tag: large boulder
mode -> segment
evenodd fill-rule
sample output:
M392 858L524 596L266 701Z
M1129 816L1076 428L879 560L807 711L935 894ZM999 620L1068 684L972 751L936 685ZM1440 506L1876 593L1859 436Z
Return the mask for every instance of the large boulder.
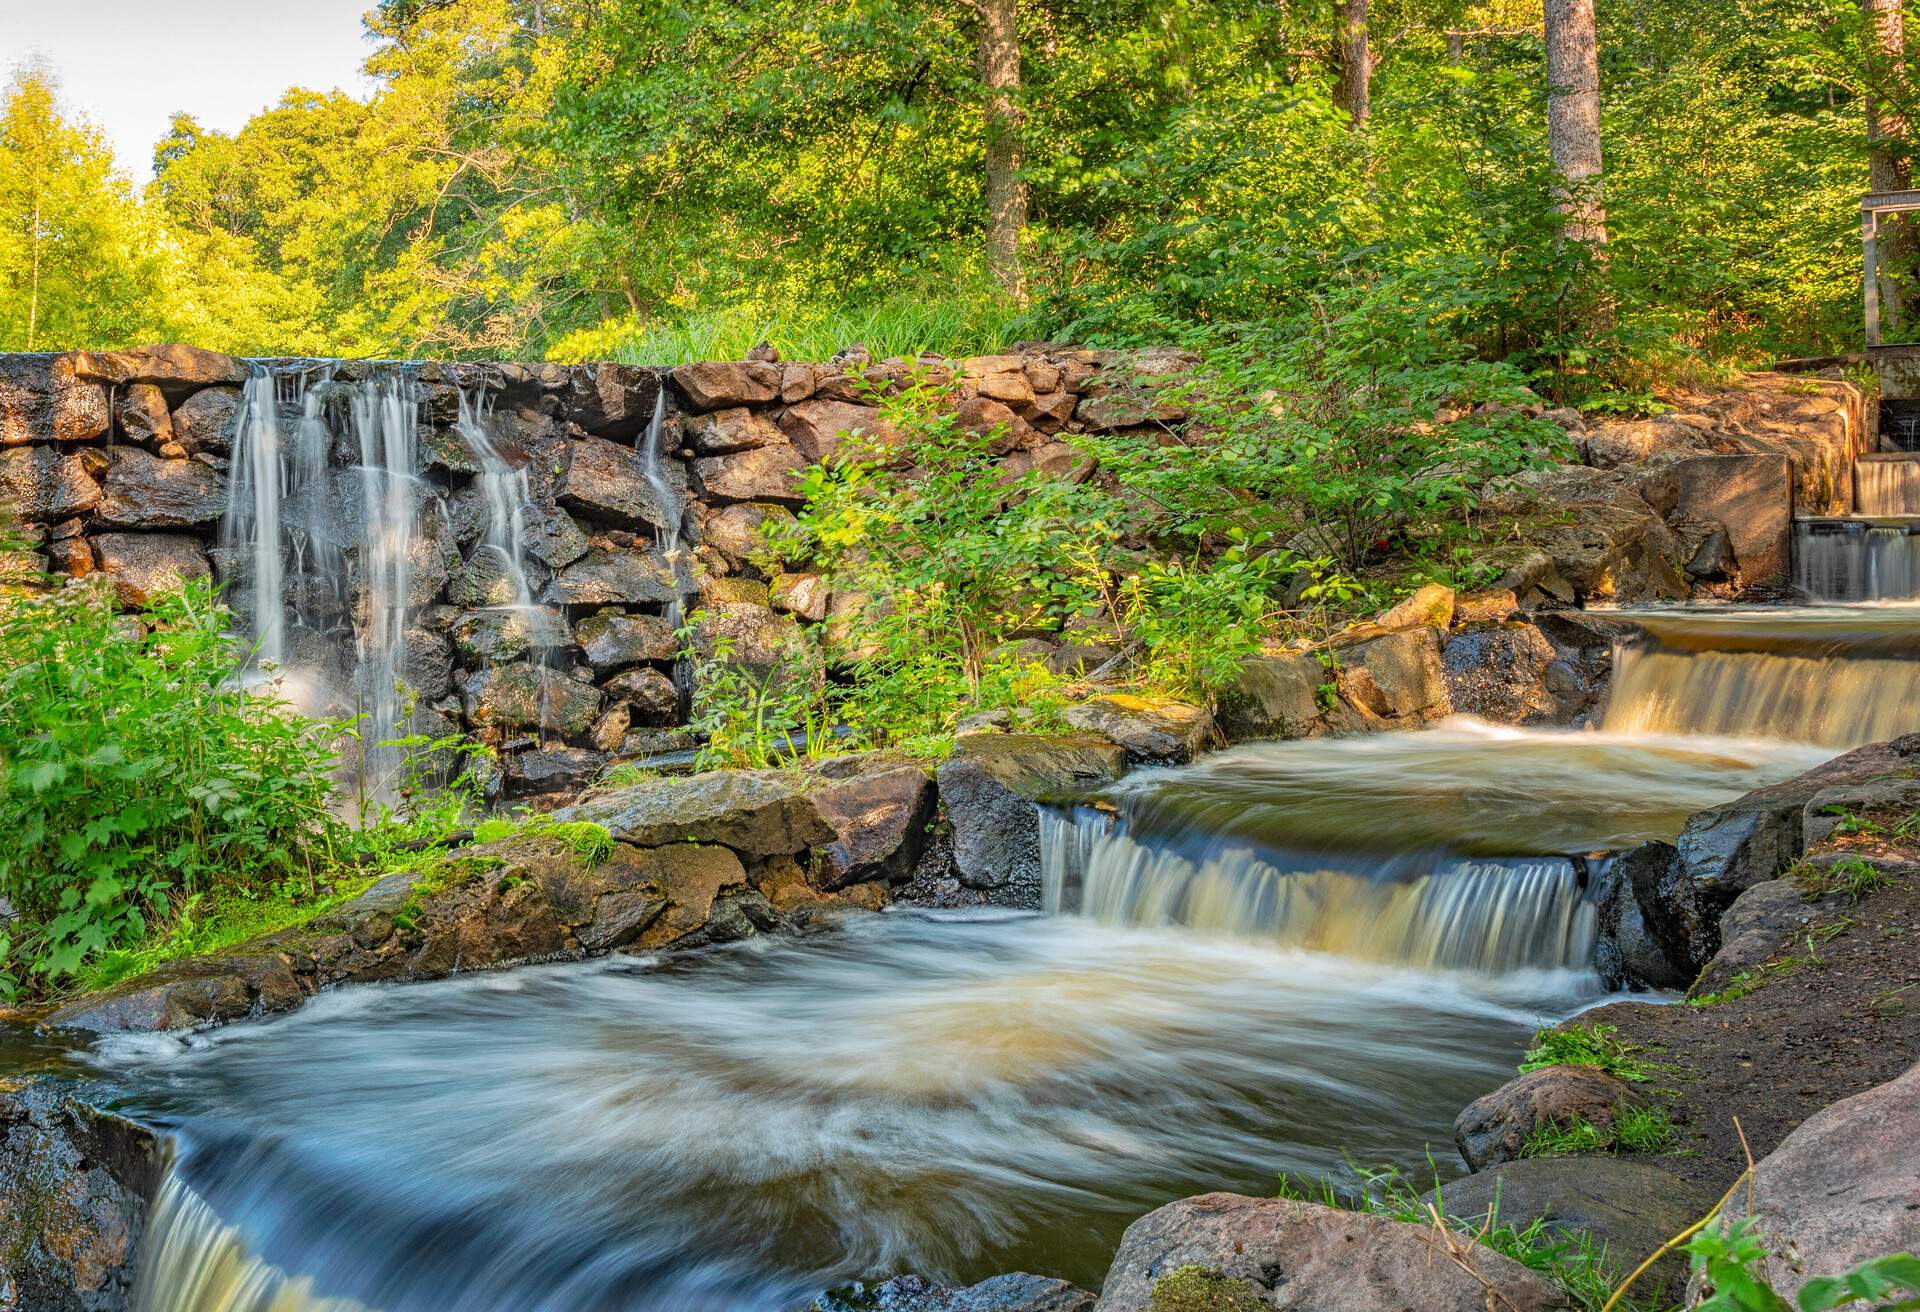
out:
M178 591L187 580L210 580L213 571L206 551L198 539L180 534L154 533L106 533L94 538L93 544L101 570L112 577L121 604L136 608L163 594Z
M875 407L814 398L791 406L780 419L779 425L797 450L811 462L824 462L836 457L843 444L851 440L857 450L895 446L900 441L898 434Z
M757 361L701 362L684 365L671 370L672 381L692 411L704 412L734 407L764 404L775 400L780 394L783 373L778 365Z
M1105 737L1125 748L1131 760L1154 763L1180 763L1192 760L1215 741L1218 733L1211 715L1201 707L1169 697L1116 693L1096 696L1065 710L1062 718L1074 728Z
M105 435L112 424L106 387L75 377L72 356L44 354L0 354L0 447L52 441L67 442L89 441Z
M96 515L103 526L143 530L192 527L219 522L227 509L227 488L224 476L196 459L163 459L135 446L122 445L115 448Z
M1530 724L1553 719L1558 702L1548 684L1548 671L1558 657L1554 647L1535 626L1520 621L1481 626L1455 634L1446 641L1442 658L1449 701L1456 712L1506 724Z
M560 673L529 662L512 662L478 670L466 676L461 685L468 722L476 726L491 726L505 729L538 727L571 738L584 736L598 714L603 700L600 691Z
M627 528L649 525L659 529L673 529L686 495L686 470L678 460L663 460L661 472L673 500L665 504L646 476L644 459L633 448L593 437L563 444L557 455L553 489L560 504L591 519Z
M658 373L651 369L604 362L569 367L561 397L562 412L592 435L630 440L645 431L655 413L661 385Z
M1342 699L1366 720L1422 723L1451 713L1440 634L1430 627L1388 632L1337 650L1334 680Z
M0 1080L0 1307L19 1312L118 1312L129 1305L146 1216L146 1201L159 1185L163 1154L147 1129L97 1108L59 1080Z
M1554 1065L1529 1072L1466 1106L1454 1122L1454 1138L1464 1160L1476 1171L1520 1158L1534 1132L1583 1120L1603 1129L1609 1126L1622 1110L1645 1103L1645 1098L1621 1078L1594 1067Z
M1220 695L1219 724L1228 739L1236 742L1262 738L1302 738L1324 729L1324 699L1333 682L1332 675L1312 653L1269 653L1247 660L1232 685Z
M574 627L574 636L589 662L596 670L609 671L649 662L670 662L677 656L677 641L670 625L664 617L627 614L617 610L606 610L580 620Z
M1696 973L1671 959L1651 928L1636 891L1636 880L1645 883L1649 875L1641 873L1643 867L1656 879L1671 866L1676 850L1669 844L1649 841L1604 864L1602 878L1594 896L1600 922L1595 951L1595 966L1612 987L1685 989Z
M1785 582L1788 575L1793 504L1793 469L1786 454L1714 454L1664 458L1652 461L1638 473L1637 487L1642 497L1672 525L1719 526L1725 533L1734 558L1739 585L1748 587Z
M643 604L663 605L675 599L679 589L672 568L659 552L638 549L614 550L594 548L581 558L557 572L540 597L549 604L572 606L638 605Z
M1720 919L1719 934L1721 946L1690 986L1690 995L1697 997L1720 992L1742 974L1754 971L1780 956L1815 922L1834 918L1844 910L1847 900L1841 895L1810 899L1800 883L1787 878L1766 881L1744 890Z
M745 856L760 858L795 854L834 842L838 836L823 819L803 783L781 771L721 770L680 778L659 778L587 796L575 805L555 813L558 819L600 823L620 841L650 847L679 843L720 844Z
M704 499L716 502L768 502L798 505L805 501L799 490L799 481L807 466L806 458L791 445L782 441L725 455L705 457L693 461L693 475Z
M1296 1312L1484 1312L1493 1305L1505 1312L1550 1312L1571 1306L1556 1289L1518 1263L1455 1233L1439 1234L1431 1227L1299 1201L1215 1193L1173 1202L1135 1221L1127 1230L1105 1279L1095 1312L1153 1312L1155 1284L1189 1267L1248 1285L1259 1306Z
M1709 1211L1715 1200L1697 1187L1656 1166L1616 1158L1590 1157L1517 1160L1449 1182L1428 1196L1449 1217L1476 1229L1486 1221L1523 1231L1536 1221L1573 1240L1592 1239L1600 1267L1616 1281L1623 1280L1646 1258ZM1685 1254L1673 1251L1655 1265L1638 1289L1677 1302L1687 1282L1688 1264Z
M218 384L238 385L247 382L249 370L246 360L195 347L178 344L159 344L117 351L76 353L72 358L75 375L118 386L139 383L152 384L173 395L183 395L197 389Z
M1769 1250L1761 1271L1788 1299L1813 1275L1838 1275L1861 1262L1899 1252L1920 1253L1920 1156L1910 1149L1920 1138L1920 1065L1897 1079L1836 1103L1810 1117L1757 1165L1751 1190L1735 1190L1723 1214L1728 1219L1751 1215Z
M90 511L99 503L102 491L94 475L99 467L98 453L62 452L51 446L35 445L0 450L0 504L12 518L30 522L60 519Z
M875 878L897 883L910 877L926 844L927 830L935 809L934 788L924 765L886 753L863 753L828 759L815 768L809 793L821 818L834 832L835 838L817 853L811 876L818 887L832 891Z
M1013 886L1018 892L1037 896L1040 873L1037 802L1069 799L1120 777L1126 766L1126 750L1105 739L1084 736L1064 738L1009 734L973 734L962 737L938 772L939 794L952 828L954 862L962 882L970 888L991 889Z

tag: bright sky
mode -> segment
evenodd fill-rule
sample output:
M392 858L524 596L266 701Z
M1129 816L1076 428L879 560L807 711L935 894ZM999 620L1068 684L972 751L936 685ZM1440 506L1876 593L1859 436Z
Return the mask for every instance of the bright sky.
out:
M231 132L294 86L364 95L371 89L359 66L371 49L360 20L375 0L66 0L0 0L0 84L28 59L43 57L58 75L63 105L91 119L110 138L120 167L143 184L151 175L151 153L175 111L191 112L205 127Z

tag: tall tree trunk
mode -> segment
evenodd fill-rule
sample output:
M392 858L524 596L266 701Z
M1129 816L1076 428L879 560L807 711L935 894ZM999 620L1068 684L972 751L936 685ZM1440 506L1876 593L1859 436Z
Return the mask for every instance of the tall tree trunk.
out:
M998 286L1016 299L1025 293L1019 238L1027 222L1027 191L1025 181L1018 176L1024 160L1020 132L1022 119L1018 98L1021 82L1021 61L1017 25L1017 0L979 0L982 18L981 59L985 89L987 242L988 266Z
M1334 96L1336 103L1347 111L1356 127L1365 125L1370 113L1370 82L1372 67L1368 36L1368 0L1334 0L1334 32L1333 55L1336 77Z
M1565 217L1563 231L1567 238L1602 246L1607 241L1606 216L1602 188L1599 79L1594 0L1544 0L1548 78L1549 141L1552 160L1564 183L1561 204Z
M1908 189L1911 185L1911 171L1907 151L1908 124L1898 110L1887 102L1883 87L1905 74L1904 0L1859 0L1866 27L1866 113L1869 148L1869 190L1875 193ZM1883 327L1896 330L1903 324L1904 294L1897 273L1911 270L1916 235L1907 215L1882 218L1877 279Z

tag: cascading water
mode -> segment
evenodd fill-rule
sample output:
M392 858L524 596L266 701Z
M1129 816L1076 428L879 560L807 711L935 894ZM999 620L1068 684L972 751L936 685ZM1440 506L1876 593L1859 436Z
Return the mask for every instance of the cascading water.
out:
M526 516L533 499L524 460L515 464L494 439L486 423L488 404L484 384L459 389L455 430L481 467L475 483L481 494L485 517L480 549L490 555L504 585L502 594L492 599L496 606L523 617L531 617L536 611L528 570Z
M1855 513L1863 517L1920 516L1920 453L1865 454L1856 459L1854 467L1855 495Z
M1920 599L1920 520L1885 520L1826 518L1795 521L1793 549L1795 586L1815 601L1842 602Z
M678 634L684 621L685 599L693 588L683 549L683 524L686 507L667 475L664 460L666 391L662 388L656 392L654 409L643 439L643 475L658 503L664 525L661 530L659 546L674 581L674 594L667 604L665 614L670 632ZM683 659L674 663L673 674L681 718L685 715L692 691L692 670Z
M349 407L360 454L359 476L363 503L362 533L358 559L359 603L363 611L356 625L357 660L355 682L363 715L361 766L362 784L376 797L387 797L398 785L404 750L388 744L403 734L408 695L404 680L408 630L412 609L412 556L416 535L416 501L420 487L416 451L420 396L416 381L404 371L378 375L352 391Z

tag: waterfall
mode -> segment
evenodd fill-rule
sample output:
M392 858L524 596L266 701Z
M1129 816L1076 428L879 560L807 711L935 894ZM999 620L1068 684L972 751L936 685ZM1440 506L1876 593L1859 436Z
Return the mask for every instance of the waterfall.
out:
M1598 918L1574 863L1564 858L1443 860L1431 872L1408 879L1393 878L1387 863L1341 862L1351 868L1284 870L1247 844L1217 841L1195 856L1134 840L1125 824L1088 809L1070 814L1042 808L1041 833L1044 908L1053 913L1077 911L1103 924L1148 926L1177 925L1268 939L1285 945L1429 969L1455 969L1495 975L1523 969L1585 969L1598 932Z
M1862 519L1811 519L1795 521L1793 551L1795 585L1815 601L1843 602L1920 599L1920 524L1880 523Z
M657 499L664 526L660 532L659 547L674 580L674 595L666 605L665 616L670 631L678 635L684 620L684 599L692 590L683 550L683 524L685 508L666 475L663 452L666 405L665 387L657 389L654 409L643 440L643 476ZM692 671L687 661L675 661L672 677L678 696L680 718L685 718L692 694Z
M357 386L350 397L350 415L360 454L359 474L363 512L358 574L363 613L357 626L355 683L361 712L361 784L377 799L392 795L404 760L403 749L384 745L404 732L410 695L403 681L411 610L412 554L416 532L417 440L420 394L414 378L402 372L380 374Z
M1883 740L1920 729L1920 665L1911 636L1920 611L1906 607L1828 608L1619 612L1635 621L1642 635L1616 643L1613 676L1604 729L1627 734L1724 735L1778 740L1840 749Z
M308 1277L291 1277L250 1254L238 1230L222 1221L175 1171L170 1169L150 1207L142 1250L144 1258L133 1293L132 1312L366 1312L357 1301L325 1298L316 1295Z
M1920 516L1920 456L1905 453L1896 455L1863 455L1854 464L1855 513L1864 517Z
M517 612L531 628L534 602L527 572L526 513L533 500L525 463L514 464L493 438L486 423L488 412L484 385L460 389L455 430L482 468L476 483L482 495L486 515L481 548L497 559L507 586L507 597L501 607Z

